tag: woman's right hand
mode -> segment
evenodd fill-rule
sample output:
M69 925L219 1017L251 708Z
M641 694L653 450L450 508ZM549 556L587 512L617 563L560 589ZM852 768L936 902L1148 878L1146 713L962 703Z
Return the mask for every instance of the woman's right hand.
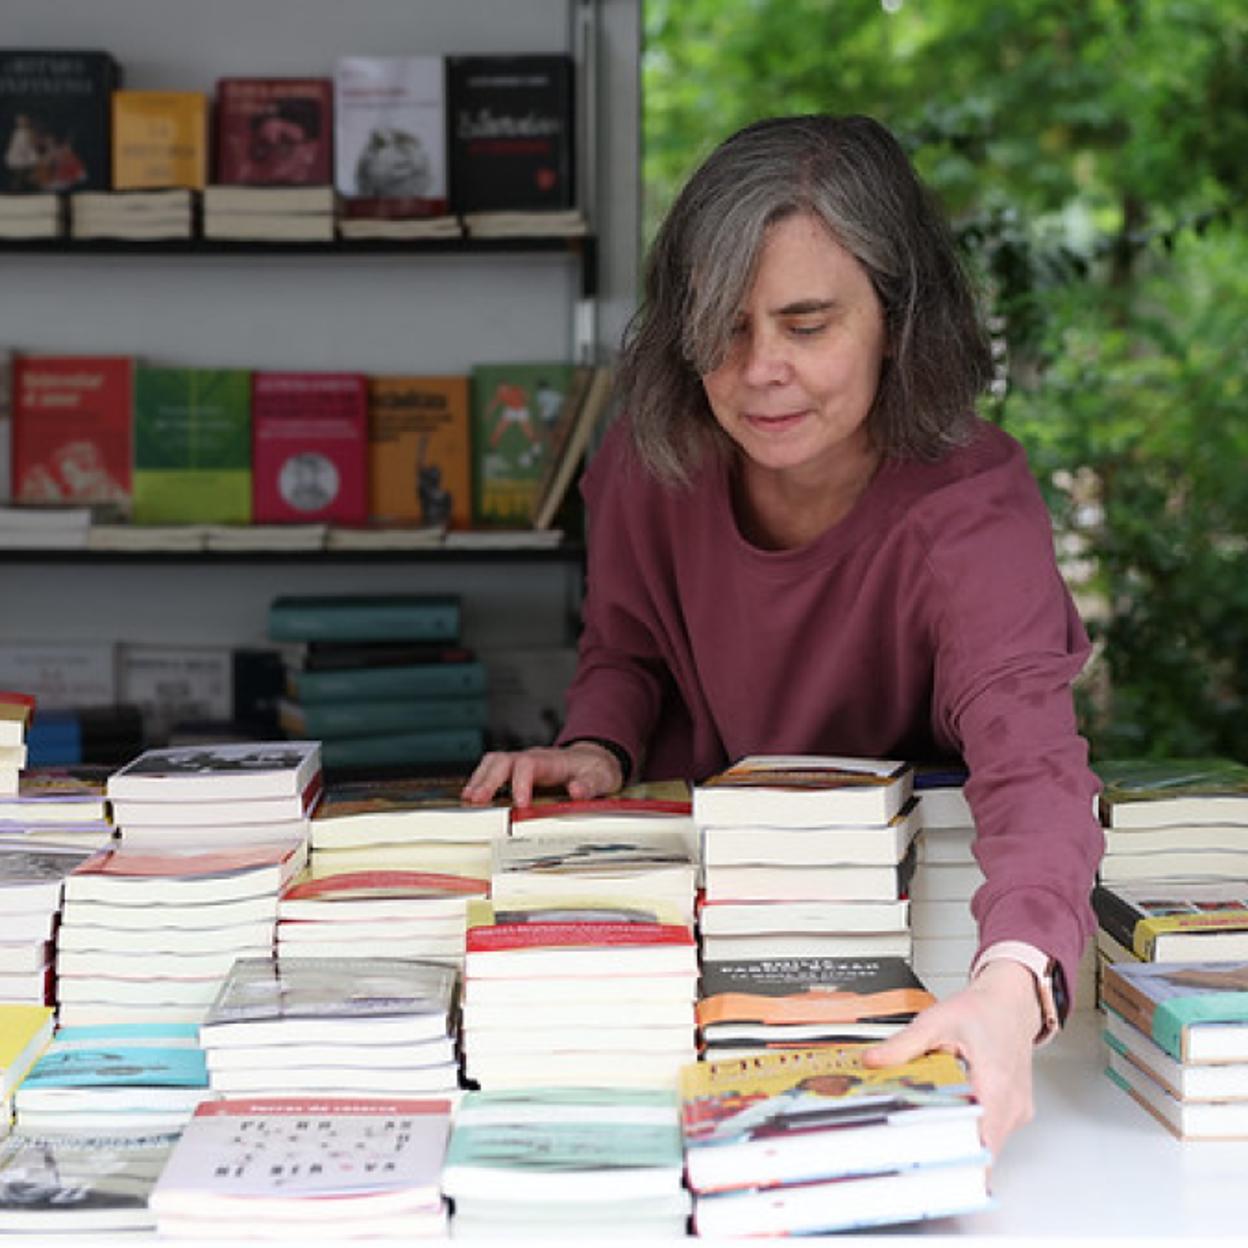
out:
M570 797L576 800L605 796L618 790L624 782L619 760L603 746L587 741L577 741L562 747L537 747L515 752L491 752L484 755L461 792L462 799L476 805L488 803L503 785L510 781L513 805L524 806L531 804L534 787L565 787Z

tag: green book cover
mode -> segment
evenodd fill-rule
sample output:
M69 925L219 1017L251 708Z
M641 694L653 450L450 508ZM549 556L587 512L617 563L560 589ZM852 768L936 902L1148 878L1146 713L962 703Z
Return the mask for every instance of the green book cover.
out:
M322 752L323 763L327 769L364 766L369 767L393 765L474 764L484 751L484 735L482 730L473 728L445 728L391 733L372 736L333 739L323 743Z
M570 362L533 362L508 364L478 364L471 373L474 488L474 523L484 527L530 528L533 504L548 467L555 433L575 371Z
M306 706L317 704L368 700L403 701L413 697L485 695L487 682L485 665L479 659L462 662L432 663L388 667L289 672L286 679L288 693Z
M179 367L137 367L134 390L134 428L133 519L139 524L213 523L218 524L247 524L251 519L250 373L246 370Z
M485 697L446 698L410 698L402 700L368 700L304 705L284 699L279 701L279 723L293 737L333 739L456 728L484 728L489 720Z

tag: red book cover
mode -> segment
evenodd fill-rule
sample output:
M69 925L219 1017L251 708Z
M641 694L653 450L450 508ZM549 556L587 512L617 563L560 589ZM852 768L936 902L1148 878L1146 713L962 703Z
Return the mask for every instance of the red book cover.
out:
M688 946L694 943L690 930L685 926L674 924L621 922L537 922L505 923L469 927L466 939L466 951L475 953L548 948L597 948L645 946Z
M129 512L131 496L133 359L125 356L18 356L14 362L12 406L12 497L22 504L88 505L122 516Z
M175 851L128 850L124 845L102 851L75 869L77 875L99 875L139 877L166 877L189 878L232 874L285 863L291 858L292 846L287 841L272 844L229 847L206 853L193 850Z
M489 880L441 873L400 870L392 870L348 872L302 882L291 887L282 895L285 901L312 899L337 900L462 896L485 896L489 890Z
M660 798L642 798L610 797L581 800L559 800L539 801L524 807L513 807L511 814L512 823L573 816L589 818L618 814L689 816L692 812L692 802Z
M333 87L329 78L238 78L218 79L216 97L216 183L231 185L329 185L332 181Z
M256 524L329 521L350 525L364 524L368 518L368 385L363 374L299 372L255 372L252 379L252 427L253 519Z

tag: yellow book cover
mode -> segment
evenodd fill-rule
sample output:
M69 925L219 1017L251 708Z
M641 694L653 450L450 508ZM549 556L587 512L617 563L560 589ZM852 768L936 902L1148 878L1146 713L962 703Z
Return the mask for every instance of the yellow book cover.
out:
M202 191L207 179L208 123L207 96L200 91L117 90L112 95L112 131L113 187L118 190L187 187Z
M0 1101L12 1094L51 1039L53 1027L53 1009L48 1006L30 1004L0 1003Z
M432 376L385 376L369 378L370 518L377 524L441 525L453 529L469 528L472 516L468 377L460 375Z

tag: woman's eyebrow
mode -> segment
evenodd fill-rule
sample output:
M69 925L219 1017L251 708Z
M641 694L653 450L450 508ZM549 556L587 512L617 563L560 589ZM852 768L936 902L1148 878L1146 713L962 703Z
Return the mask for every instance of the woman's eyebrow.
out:
M838 301L833 298L820 299L810 298L792 302L772 310L773 315L786 316L807 315L832 310L838 306Z

